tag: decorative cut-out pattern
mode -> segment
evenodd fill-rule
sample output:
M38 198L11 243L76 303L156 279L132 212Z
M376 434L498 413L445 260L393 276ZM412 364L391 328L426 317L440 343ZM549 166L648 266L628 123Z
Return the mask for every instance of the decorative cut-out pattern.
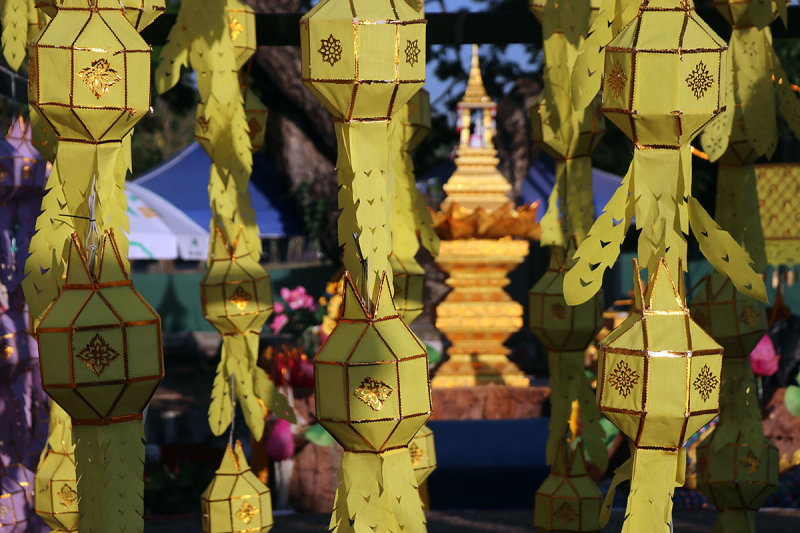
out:
M202 116L197 118L197 122L201 129L203 133L207 133L209 129L210 123L210 119L209 119L204 116Z
M740 460L740 464L742 464L750 475L755 474L758 470L760 466L761 462L759 458L755 456L751 450L748 450L747 454Z
M103 95L112 87L122 79L119 74L115 70L111 68L109 62L103 57L92 62L91 66L85 68L77 74L89 88L98 100Z
M256 118L251 118L248 122L248 131L251 141L261 132L262 128Z
M100 376L114 360L118 358L120 354L110 346L100 334L95 334L91 340L81 351L76 354L77 358L84 362L87 366L95 375Z
M612 386L623 398L627 398L633 388L639 382L639 376L637 372L629 367L629 365L623 361L619 361L610 376L608 381Z
M613 65L611 72L606 77L606 84L609 89L614 95L615 98L621 98L623 91L628 79L621 64L617 62Z
M418 62L419 62L419 55L421 51L418 44L418 40L407 40L407 45L405 49L406 62L412 66Z
M359 387L355 389L354 395L365 404L375 411L379 411L383 409L384 403L394 390L390 386L383 382L370 377L365 377L362 381Z
M252 520L258 513L259 509L245 501L236 513L236 515L244 524L249 524Z
M686 79L687 84L690 89L698 100L703 97L707 90L711 88L715 79L708 70L704 63L700 61L690 75Z
M751 327L755 326L759 319L759 313L750 305L745 305L740 314L740 319L746 326Z
M719 380L711 371L708 365L704 365L697 377L695 379L693 385L695 389L700 395L704 401L708 401L711 394L719 384Z
M566 315L566 309L561 303L556 303L550 306L550 315L554 318L558 320L563 320Z
M230 299L230 301L239 311L243 311L247 306L252 299L252 295L245 290L239 285L233 293Z
M328 38L321 40L321 45L318 51L321 55L323 61L328 63L332 66L342 58L342 48L341 41L330 34Z

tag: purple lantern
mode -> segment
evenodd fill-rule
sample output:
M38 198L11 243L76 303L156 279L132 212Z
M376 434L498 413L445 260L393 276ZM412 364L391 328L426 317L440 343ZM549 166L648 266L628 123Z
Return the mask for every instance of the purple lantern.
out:
M0 147L0 197L4 197L4 185L13 187L12 197L18 200L36 198L41 201L46 181L48 164L40 155L31 142L31 125L20 116L16 116L4 142Z
M33 487L34 477L33 473L22 465L15 465L0 469L0 531L11 533L24 533L29 525L28 521L32 515L33 503Z

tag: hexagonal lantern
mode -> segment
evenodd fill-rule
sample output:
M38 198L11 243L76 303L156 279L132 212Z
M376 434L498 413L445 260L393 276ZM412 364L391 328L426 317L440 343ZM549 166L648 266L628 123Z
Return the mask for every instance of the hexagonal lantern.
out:
M228 16L228 27L230 32L230 36L233 43L237 70L241 69L254 54L257 46L256 37L256 31L255 12L249 5L239 0L226 0L226 9Z
M246 89L244 104L248 127L248 131L251 142L251 148L254 153L260 150L264 143L265 133L268 115L268 111L266 107L254 93L250 89Z
M755 532L755 516L758 510L778 487L778 451L768 440L762 437L755 443L744 442L744 434L739 432L736 441L725 444L722 448L716 450L711 437L697 447L698 488L706 495L721 513L720 523L739 523L737 530ZM742 522L749 522L752 526L749 530L742 527Z
M217 235L214 239L212 256L210 260L210 266L200 283L202 307L204 316L222 335L255 331L259 331L271 314L273 309L272 290L269 274L260 265L254 252L250 251L245 252L246 247L240 231L235 242L231 244L227 243L220 228L216 228Z
M420 484L430 476L437 466L434 436L433 431L425 424L414 437L408 447L409 452L417 483Z
M584 457L583 444L579 442L575 450L568 450L563 442L558 447L556 458L549 475L538 489L535 496L534 525L538 531L580 532L599 531L600 527L598 519L602 504L602 493L589 476Z
M726 359L733 358L749 358L750 353L766 332L767 326L765 304L744 295L737 291L729 279L716 272L703 278L689 305L693 320L718 342L723 347Z
M123 10L117 0L65 0L56 14L36 40L30 46L29 81L29 100L53 127L62 141L93 142L120 141L150 109L150 79L140 73L150 72L150 48L127 19Z
M576 351L583 352L589 344L593 342L596 335L603 326L603 294L602 289L585 303L575 306L569 306L564 299L563 287L566 270L564 250L552 246L549 268L529 292L529 306L530 312L529 327L549 351L563 352Z
M20 115L13 119L12 125L5 140L0 141L0 197L7 199L13 198L20 199L41 197L47 175L46 164L31 142L31 135L30 124L24 120Z
M605 66L602 104L605 115L639 146L662 147L676 147L687 144L708 122L725 108L724 91L721 87L723 56L727 45L696 15L692 0L663 0L658 2L643 3L636 16L605 48ZM654 32L647 28L660 28Z
M73 424L109 424L141 419L141 414L164 375L160 317L134 288L124 265L112 230L106 231L96 261L88 256L77 234L73 233L68 255L66 280L58 297L45 312L37 328L43 388L73 419Z
M59 452L50 448L38 467L35 479L35 512L51 529L59 531L77 531L79 517L78 508L77 478L73 445L69 450Z
M599 143L605 131L605 120L601 111L600 102L596 100L584 110L576 124L578 129L569 133L573 134L569 138L565 138L561 135L557 124L552 123L546 99L542 96L530 109L530 116L533 140L549 155L555 159L583 157L590 157L593 150Z
M423 86L425 78L426 21L419 11L406 2L385 0L321 0L300 21L302 69L302 82L323 104L337 121L364 120L387 120Z
M0 468L0 531L11 533L25 533L28 529L33 501L33 482L34 476L32 472L19 463Z
M744 123L744 117L741 104L728 104L734 106L733 126L730 133L728 147L718 161L722 165L748 165L756 162L760 156L756 151L751 144L746 131Z
M202 529L203 533L231 533L254 532L266 533L272 528L273 522L270 490L255 476L248 464L240 442L236 441L235 448L227 447L220 465L213 479L201 496Z
M318 420L346 451L377 453L406 446L430 416L431 403L428 379L427 351L424 345L406 325L394 307L387 277L382 275L375 311L369 312L360 296L348 271L344 289L342 312L338 324L315 358L315 388Z
M677 451L690 436L715 417L719 410L722 358L723 349L692 320L685 305L682 275L675 284L662 257L645 291L640 280L638 263L634 261L634 305L631 315L601 342L599 350L597 399L601 412L635 443L636 447L649 447Z

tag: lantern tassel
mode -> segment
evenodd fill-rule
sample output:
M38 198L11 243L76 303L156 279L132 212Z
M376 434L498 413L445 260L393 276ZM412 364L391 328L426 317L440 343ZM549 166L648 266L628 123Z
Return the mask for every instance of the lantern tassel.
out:
M141 481L144 475L144 431L142 419L108 425L73 425L73 438L76 445L75 453L80 516L78 532L85 533L125 531L129 533L143 532L143 487Z
M404 447L377 454L344 452L338 476L338 485L335 496L334 509L329 527L335 533L352 533L363 531L373 531L377 533L422 533L426 531L426 521L408 448Z

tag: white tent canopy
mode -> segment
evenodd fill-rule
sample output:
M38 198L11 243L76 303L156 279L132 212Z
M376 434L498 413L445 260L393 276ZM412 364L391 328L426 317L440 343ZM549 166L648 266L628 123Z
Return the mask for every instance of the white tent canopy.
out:
M130 232L129 236L130 246L129 259L170 260L179 258L185 260L205 260L208 252L209 233L179 209L159 195L142 186L129 181L126 186L130 224Z

